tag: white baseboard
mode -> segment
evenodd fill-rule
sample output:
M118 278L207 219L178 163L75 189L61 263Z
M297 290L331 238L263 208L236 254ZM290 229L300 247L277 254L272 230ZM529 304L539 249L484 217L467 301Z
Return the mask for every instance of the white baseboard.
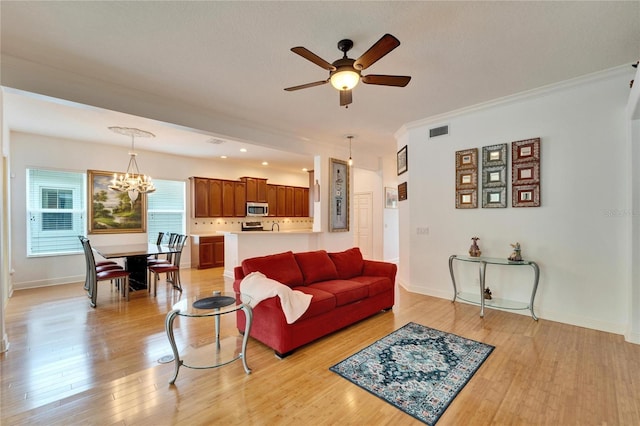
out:
M66 284L76 283L85 281L85 275L61 277L50 279L32 281L18 282L13 282L13 290L19 290L32 288L45 287Z

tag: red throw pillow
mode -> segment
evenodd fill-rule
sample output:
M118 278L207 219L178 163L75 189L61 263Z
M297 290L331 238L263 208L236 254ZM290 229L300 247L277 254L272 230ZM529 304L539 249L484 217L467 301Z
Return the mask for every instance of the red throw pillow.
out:
M304 281L306 285L321 281L333 280L339 278L335 266L329 257L326 251L322 250L309 252L295 253L294 255L304 277Z
M304 279L301 271L292 252L288 251L283 253L246 259L242 261L242 268L245 276L253 272L259 271L269 278L291 287L299 286L304 284Z
M358 247L355 247L342 252L332 253L328 253L336 268L338 275L338 279L349 279L361 275L364 267L364 261L361 253Z

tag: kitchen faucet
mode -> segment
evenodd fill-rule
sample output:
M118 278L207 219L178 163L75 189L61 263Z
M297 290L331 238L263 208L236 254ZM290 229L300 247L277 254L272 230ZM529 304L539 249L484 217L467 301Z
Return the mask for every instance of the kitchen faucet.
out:
M278 233L280 230L279 223L278 223L274 221L272 225L272 227L271 231L275 230L274 229L274 226L277 226Z

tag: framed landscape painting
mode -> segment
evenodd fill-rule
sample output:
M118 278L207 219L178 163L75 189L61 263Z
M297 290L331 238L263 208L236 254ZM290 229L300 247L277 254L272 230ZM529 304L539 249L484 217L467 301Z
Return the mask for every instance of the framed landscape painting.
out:
M136 201L132 203L127 193L118 192L107 188L113 178L114 172L88 170L87 174L88 180L88 198L89 202L88 229L88 234L135 233L146 233L146 196L142 193Z

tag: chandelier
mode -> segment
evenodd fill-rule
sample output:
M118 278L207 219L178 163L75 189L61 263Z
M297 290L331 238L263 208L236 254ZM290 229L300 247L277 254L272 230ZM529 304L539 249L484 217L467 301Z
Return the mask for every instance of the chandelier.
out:
M132 204L137 199L140 193L144 194L154 192L156 189L153 184L150 176L142 175L139 170L136 159L137 155L134 150L134 143L135 137L156 137L153 133L142 130L136 128L120 127L113 126L108 128L113 132L131 137L131 151L129 152L130 158L128 166L125 174L114 173L114 177L110 183L109 189L120 192L127 192Z

